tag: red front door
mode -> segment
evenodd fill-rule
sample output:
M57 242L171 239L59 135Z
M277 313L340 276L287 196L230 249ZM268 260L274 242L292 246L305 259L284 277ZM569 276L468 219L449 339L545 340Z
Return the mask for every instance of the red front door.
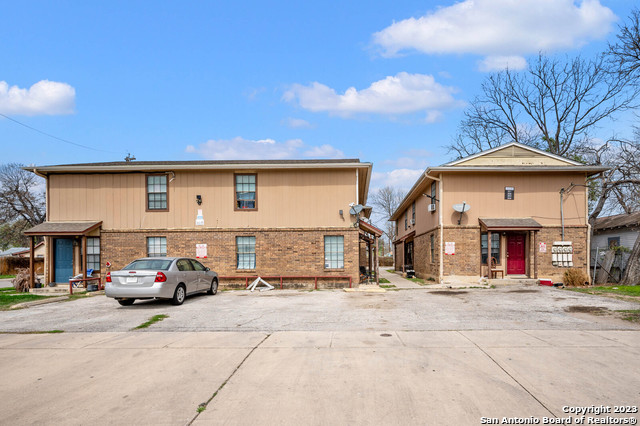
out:
M525 258L525 234L507 234L507 274L516 275L522 275L526 273Z

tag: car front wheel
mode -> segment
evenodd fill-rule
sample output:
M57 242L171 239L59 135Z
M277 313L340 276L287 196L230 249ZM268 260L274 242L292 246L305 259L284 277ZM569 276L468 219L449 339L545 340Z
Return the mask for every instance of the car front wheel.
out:
M214 295L217 293L218 289L218 280L215 278L214 278L211 283L211 285L209 290L207 293L210 295Z
M180 284L176 289L173 296L171 303L174 305L179 305L183 304L184 301L186 296L186 291L184 285Z
M117 300L120 305L125 306L129 306L133 304L135 300L136 299L121 299Z

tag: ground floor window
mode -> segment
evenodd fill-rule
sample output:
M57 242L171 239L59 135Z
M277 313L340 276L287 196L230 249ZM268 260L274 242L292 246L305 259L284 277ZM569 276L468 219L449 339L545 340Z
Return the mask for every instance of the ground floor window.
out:
M148 257L167 257L167 250L166 237L147 237L147 251Z
M491 238L491 257L496 259L497 264L501 264L500 257L500 233L492 233ZM481 246L482 260L482 264L487 264L487 254L488 250L487 243L487 233L481 233Z
M344 236L325 236L324 239L325 261L325 268L330 269L337 269L344 268Z
M89 237L86 239L87 251L87 269L92 269L95 271L100 271L100 237Z
M435 261L435 238L434 234L431 234L430 237L430 255L431 263L434 263Z
M237 269L255 269L256 267L255 236L240 236L236 238Z

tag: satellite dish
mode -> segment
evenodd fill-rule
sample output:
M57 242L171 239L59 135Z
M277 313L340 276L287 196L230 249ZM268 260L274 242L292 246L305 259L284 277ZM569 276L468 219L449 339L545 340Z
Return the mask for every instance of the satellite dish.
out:
M463 203L459 204L455 204L453 205L453 209L457 212L464 213L470 210L470 205L466 204L467 203L463 201Z
M350 214L353 215L357 215L362 211L364 207L362 205L358 204L353 206L350 208Z
M462 214L470 210L470 206L464 201L460 204L455 204L454 203L453 208L455 211L460 213L460 216L458 221L458 225L460 225L461 224Z

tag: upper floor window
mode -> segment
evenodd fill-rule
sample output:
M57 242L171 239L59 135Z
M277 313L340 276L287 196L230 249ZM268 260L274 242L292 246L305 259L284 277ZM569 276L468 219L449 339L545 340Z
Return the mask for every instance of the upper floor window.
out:
M435 181L431 183L431 190L430 204L436 205L436 183ZM435 209L431 211L434 212L435 210Z
M415 205L415 200L412 204L412 224L415 224L416 215L415 210L416 206Z
M408 226L407 212L405 212L404 223L404 229L407 230Z
M167 189L168 177L165 173L161 175L147 175L146 180L147 204L147 210L164 211L168 210Z
M257 197L256 188L257 174L235 174L235 210L257 210Z

